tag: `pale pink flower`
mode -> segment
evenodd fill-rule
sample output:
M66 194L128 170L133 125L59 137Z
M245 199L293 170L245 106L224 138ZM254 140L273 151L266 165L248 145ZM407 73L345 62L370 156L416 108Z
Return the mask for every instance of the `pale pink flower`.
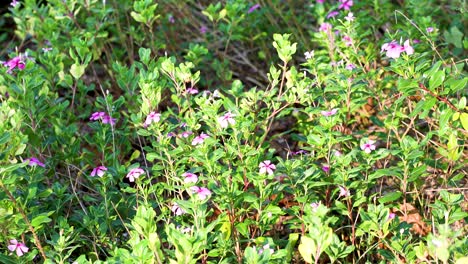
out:
M192 141L192 145L196 145L201 144L203 143L205 139L209 137L210 136L202 132L200 135L195 137Z
M331 31L332 25L328 23L322 23L320 26L319 30L323 32L328 32L330 29Z
M339 185L340 194L339 192L339 197L346 197L350 196L350 193L348 189L344 187L340 186Z
M262 174L269 173L267 174L271 175L275 172L274 171L276 168L275 164L271 163L271 161L269 160L264 160L266 161L262 161L259 165L259 173Z
M185 214L186 212L185 210L180 207L177 203L174 203L171 208L171 210L174 214L179 216Z
M397 41L391 41L393 42L383 44L382 47L381 52L386 51L386 56L390 58L395 58L393 59L399 58L401 53L404 51L404 47L403 47L396 42Z
M186 89L186 93L191 94L191 95L198 94L199 92L196 88L192 87L190 87Z
M145 127L150 125L152 122L156 123L160 121L160 118L161 114L153 111L148 114L144 123L144 125Z
M304 53L305 59L308 60L314 57L314 50L310 50L312 51L308 51Z
M45 167L45 164L41 162L36 158L34 157L30 157L32 158L25 159L28 161L28 165L31 166L36 166Z
M432 27L428 27L427 29L426 27L426 32L429 33L430 33L434 32L434 28Z
M317 3L321 4L325 2L325 0L317 0Z
M205 33L209 30L208 29L207 27L203 25L204 26L201 26L199 30L201 34L207 34Z
M95 168L94 168L91 173L90 176L93 177L97 175L97 176L102 177L108 169L104 166L99 166Z
M388 220L393 220L396 216L396 214L394 213L390 213L388 216Z
M353 41L352 41L351 37L350 37L346 35L342 38L342 39L346 46L352 46Z
M9 241L10 243L10 245L8 245L8 249L11 251L15 251L18 257L19 256L23 256L23 254L29 251L29 249L26 245L22 243L17 241L16 239L13 239Z
M191 131L185 131L181 133L181 136L184 138L186 138L193 134L193 132Z
M355 18L352 12L349 12L345 18L345 20L346 20L350 22L354 21L355 19Z
M338 8L341 9L349 10L353 5L353 0L339 0L340 4Z
M351 71L357 67L355 65L351 63L352 64L347 64L345 68L346 69L350 71Z
M314 202L309 205L312 207L312 211L315 212L316 212L316 211L320 204L320 202Z
M20 4L19 3L17 0L13 0L10 4L12 7L15 7Z
M196 183L198 180L198 176L196 174L188 172L183 173L182 175L184 178L184 182L187 183Z
M234 118L232 117L235 117L235 114L232 114L229 110L227 113L222 116L218 118L218 121L221 127L224 128L226 128L230 125L228 124L234 125L236 123Z
M368 142L361 145L361 149L365 152L368 153L372 152L371 151L376 149L375 141L373 140L369 140Z
M143 169L139 168L133 168L135 169L131 169L129 173L126 176L126 178L128 178L130 182L134 182L135 180L135 179L139 178L140 175L145 173Z
M197 194L198 198L202 200L206 199L207 197L211 195L211 191L208 189L204 187L193 186L189 189L191 190L193 194Z
M268 253L272 254L274 253L274 249L270 248L270 246L271 245L267 244L265 245L261 248L259 248L258 253L261 254L264 252L270 252Z
M410 41L408 40L407 39L404 43L404 47L403 45L404 51L407 53L405 54L412 55L414 53L414 49L411 45L410 47Z
M321 111L321 114L326 117L334 115L338 112L338 109L336 108L334 109L333 109L329 111Z

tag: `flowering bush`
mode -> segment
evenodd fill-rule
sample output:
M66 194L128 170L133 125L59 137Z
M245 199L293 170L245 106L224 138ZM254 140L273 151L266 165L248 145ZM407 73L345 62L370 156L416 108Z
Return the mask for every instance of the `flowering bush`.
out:
M0 263L366 263L465 263L467 251L466 144L468 124L466 61L463 56L468 42L462 31L466 12L462 4L446 4L440 9L438 1L426 1L423 8L418 1L243 1L152 1L50 0L46 2L17 0L2 9L2 32L3 43L0 82L0 227Z

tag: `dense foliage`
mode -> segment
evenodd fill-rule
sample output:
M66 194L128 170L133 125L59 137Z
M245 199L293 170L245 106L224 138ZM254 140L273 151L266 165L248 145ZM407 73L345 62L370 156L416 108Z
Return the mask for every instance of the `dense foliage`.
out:
M468 263L468 169L466 165L468 124L466 57L468 38L463 34L468 14L465 1L372 0L227 0L223 1L189 0L69 0L15 1L2 9L0 97L0 263Z

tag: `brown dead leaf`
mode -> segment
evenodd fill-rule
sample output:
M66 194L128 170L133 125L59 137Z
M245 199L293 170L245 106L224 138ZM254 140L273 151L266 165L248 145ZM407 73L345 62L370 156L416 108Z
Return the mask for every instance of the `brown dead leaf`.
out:
M399 220L402 222L406 222L413 225L410 231L421 236L426 236L431 230L430 226L427 225L423 220L423 219L416 208L412 205L408 203L406 203L401 205L400 210Z

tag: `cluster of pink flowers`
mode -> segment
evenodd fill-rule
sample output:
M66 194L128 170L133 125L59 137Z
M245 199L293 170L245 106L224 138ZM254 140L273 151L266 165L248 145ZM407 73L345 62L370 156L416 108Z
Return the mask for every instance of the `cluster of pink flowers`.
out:
M410 41L408 40L407 39L402 47L398 42L394 41L390 42L391 43L386 43L382 45L381 52L386 52L386 56L390 58L395 58L393 59L399 58L401 53L405 51L407 55L412 55L414 52L414 48L410 45Z
M17 256L23 256L23 254L29 251L29 248L23 243L19 242L15 239L13 239L9 241L10 243L10 245L8 245L8 249L13 252L13 251L16 252Z
M143 169L139 168L133 168L135 169L131 169L126 176L126 178L128 178L130 182L134 182L135 180L135 179L139 178L140 175L145 173Z
M100 121L104 124L109 124L114 125L116 120L115 118L111 118L107 113L103 112L95 112L91 115L90 120L95 121L102 120Z

